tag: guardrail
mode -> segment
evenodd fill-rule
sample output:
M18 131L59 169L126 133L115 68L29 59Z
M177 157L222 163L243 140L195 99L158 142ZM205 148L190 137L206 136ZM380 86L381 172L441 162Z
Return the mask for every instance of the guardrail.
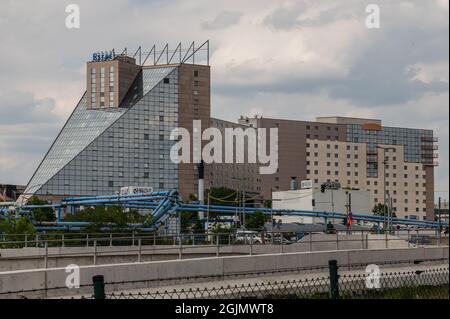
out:
M6 249L29 248L41 248L34 254L26 254L25 258L37 258L43 260L43 268L48 268L48 262L50 258L79 257L90 256L93 265L97 264L99 257L106 256L112 256L116 254L136 256L135 262L143 262L142 257L150 255L177 255L180 260L198 254L221 256L226 255L247 255L271 253L283 253L293 250L287 248L292 244L296 246L295 251L312 251L350 249L368 249L375 244L379 248L389 248L396 247L396 242L406 243L411 248L425 246L439 246L443 244L448 245L448 234L439 234L434 230L419 230L413 231L407 230L398 232L395 237L385 234L371 238L372 233L368 231L351 232L353 236L343 233L329 234L325 239L316 232L304 232L301 241L291 242L285 239L285 233L279 232L263 232L261 237L252 236L240 237L230 233L189 234L167 235L124 233L59 234L37 235L28 239L26 235L13 235L15 239L25 236L24 240L7 240L4 235L0 241L0 248ZM88 247L86 252L80 251L72 252L68 249L65 251L60 249L56 252L52 252L50 248L65 248ZM270 249L260 248L270 245ZM245 247L242 249L234 249L234 247Z

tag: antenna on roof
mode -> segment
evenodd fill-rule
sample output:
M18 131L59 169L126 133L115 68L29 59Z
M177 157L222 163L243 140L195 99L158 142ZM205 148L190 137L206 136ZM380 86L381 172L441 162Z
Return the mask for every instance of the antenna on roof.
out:
M182 43L180 42L174 50L169 50L168 44L167 42L161 52L156 50L156 45L153 45L150 51L146 52L142 51L142 47L140 45L133 55L132 58L136 59L139 55L138 61L140 66L145 66L149 59L152 54L153 56L153 62L148 63L151 65L160 65L176 63L182 64L187 62L195 64L197 60L197 64L208 65L209 67L209 39L196 48L194 40L187 49L182 49ZM125 48L121 54L127 56L127 48ZM201 52L205 52L206 56L202 53L200 57L195 57ZM142 60L144 53L145 58Z
M168 44L166 44L164 48L161 52L158 58L154 64L156 65L159 61L163 54L166 52L166 60L168 65L168 59L169 61L168 54Z
M145 65L145 63L152 52L153 52L153 60L155 65L156 53L155 45L153 45L152 49L150 51L147 55L145 59L144 60L141 65Z
M141 64L142 54L141 46L139 46L139 47L136 51L133 56L134 59L139 51L139 65Z
M178 51L179 53L179 63L181 63L181 41L173 52L172 55L169 60L168 63L169 64L171 63L173 58Z

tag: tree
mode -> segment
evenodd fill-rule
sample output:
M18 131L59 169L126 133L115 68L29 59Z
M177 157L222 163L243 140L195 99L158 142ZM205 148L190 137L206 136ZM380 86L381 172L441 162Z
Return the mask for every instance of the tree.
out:
M197 219L193 227L193 233L198 234L204 233L205 231L204 227L200 220L198 219Z
M198 221L198 212L190 211L186 211L188 212L182 212L181 215L181 230L184 232L190 228L194 223L195 226L195 222Z
M264 207L267 208L272 208L273 203L272 200L265 200L264 203Z
M0 233L6 237L8 241L15 241L19 242L25 240L25 235L28 235L30 237L35 235L36 231L32 223L28 217L22 217L19 219L11 219L13 218L8 219L0 220ZM12 246L8 246L4 248L12 248L21 247L21 244L17 243Z
M256 211L256 212L249 214L247 214L247 217L245 222L245 226L247 229L256 230L262 230L266 221L268 220L268 217L261 212L260 211Z
M47 208L38 208L33 210L33 212L34 220L39 223L40 222L52 222L56 220L55 212L54 212L53 208L49 207L45 207ZM48 203L44 200L42 200L35 196L33 196L28 200L27 204L30 205L47 205Z
M100 231L102 228L107 227L111 230L115 230L120 231L124 228L128 227L128 224L144 223L144 221L148 221L147 217L140 214L135 210L130 210L129 212L125 212L123 208L118 206L110 206L108 207L99 206L92 208L87 208L75 214L66 215L65 221L84 221L92 223L83 230L95 232Z
M377 203L372 210L373 214L379 216L383 216L388 213L388 209L387 206L381 203ZM394 211L392 214L392 217L396 217L396 215Z
M196 195L192 193L190 193L188 197L189 202L191 203L198 200Z

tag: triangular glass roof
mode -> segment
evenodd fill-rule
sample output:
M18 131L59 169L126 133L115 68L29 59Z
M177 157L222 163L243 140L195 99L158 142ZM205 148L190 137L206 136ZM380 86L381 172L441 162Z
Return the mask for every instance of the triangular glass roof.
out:
M35 193L51 178L74 158L78 154L82 151L127 111L131 104L129 98L127 108L120 107L120 108L96 110L87 109L87 102L86 93L84 95L63 128L31 179L24 193L31 194ZM162 67L160 68L144 68L142 71L142 85L135 86L136 82L131 86L130 91L134 91L132 104L136 103L140 98L147 93L176 67Z

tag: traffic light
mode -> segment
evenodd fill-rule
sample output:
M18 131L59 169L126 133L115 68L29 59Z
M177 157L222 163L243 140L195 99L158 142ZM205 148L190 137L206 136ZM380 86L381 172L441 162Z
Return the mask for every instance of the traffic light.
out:
M321 185L321 192L324 193L326 189L326 184L324 183L322 184Z

